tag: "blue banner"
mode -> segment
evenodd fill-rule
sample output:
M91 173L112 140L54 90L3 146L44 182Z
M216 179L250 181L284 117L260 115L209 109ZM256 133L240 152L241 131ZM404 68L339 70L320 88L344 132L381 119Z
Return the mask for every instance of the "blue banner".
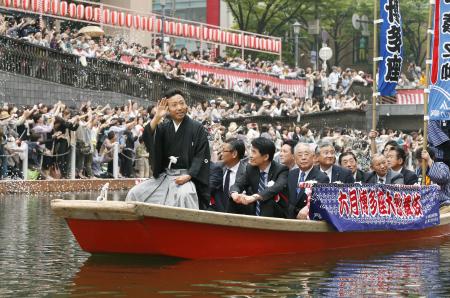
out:
M450 120L450 1L446 0L436 0L434 24L434 32L432 48L433 49L432 58L431 84L430 88L429 105L429 116L431 120Z
M345 185L327 184L313 187L310 211L310 218L329 221L339 232L350 231L379 230L416 230L440 224L438 186L415 186L372 184L349 184Z
M403 44L402 23L399 4L399 0L380 0L380 16L383 21L381 25L380 36L380 56L383 60L379 62L379 67L378 90L382 96L394 96L396 92L395 90L401 74L403 59Z

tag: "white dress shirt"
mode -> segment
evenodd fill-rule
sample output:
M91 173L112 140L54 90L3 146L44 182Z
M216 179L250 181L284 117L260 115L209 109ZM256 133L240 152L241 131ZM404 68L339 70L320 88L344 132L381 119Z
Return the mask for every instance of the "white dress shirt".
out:
M377 175L377 179L376 183L381 184L386 184L386 181L387 175L383 177L381 177ZM380 182L380 180L381 178L383 182Z
M303 183L304 182L308 180L306 180L309 174L313 167L310 168L310 169L304 172L305 174ZM297 186L297 188L300 182L300 178L303 171L299 169L299 173Z
M401 173L403 169L403 167L402 167L397 171L396 171L392 169L390 170L393 172L394 176L400 174L401 174Z
M327 170L323 170L320 166L320 170L325 173L328 177L330 182L332 181L332 166Z
M230 177L229 186L231 189L231 186L235 184L236 176L238 170L240 165L240 163L239 161L236 165L231 168L226 168L226 170L223 176L223 186L225 186L226 171L230 171Z

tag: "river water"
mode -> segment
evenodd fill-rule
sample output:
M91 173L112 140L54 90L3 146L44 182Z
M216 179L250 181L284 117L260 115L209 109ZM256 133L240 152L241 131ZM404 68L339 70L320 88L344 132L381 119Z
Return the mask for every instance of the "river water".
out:
M450 296L450 237L435 239L424 242L346 251L334 251L320 254L296 255L209 261L193 261L170 258L111 255L92 256L82 251L73 237L64 220L53 215L49 207L51 199L56 198L49 195L2 195L0 199L0 297L235 297L337 297L384 296L388 295L417 297L422 296L441 297ZM94 199L97 194L65 194L65 199ZM112 199L118 200L124 194L112 193Z

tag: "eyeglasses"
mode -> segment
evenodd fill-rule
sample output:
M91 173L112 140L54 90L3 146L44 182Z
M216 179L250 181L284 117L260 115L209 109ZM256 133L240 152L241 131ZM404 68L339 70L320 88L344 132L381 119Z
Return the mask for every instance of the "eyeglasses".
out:
M319 153L323 155L326 156L333 156L335 155L335 151L323 151Z
M234 152L234 150L222 150L222 152Z

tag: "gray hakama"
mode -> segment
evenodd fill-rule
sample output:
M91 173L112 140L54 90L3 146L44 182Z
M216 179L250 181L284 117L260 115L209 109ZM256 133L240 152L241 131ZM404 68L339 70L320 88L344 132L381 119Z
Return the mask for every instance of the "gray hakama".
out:
M177 185L174 180L179 176L187 174L187 170L172 170L166 169L165 173L163 173L157 178L153 177L133 187L127 194L126 201L136 201L162 205L193 209L199 209L198 197L194 183L190 181L182 185Z
M210 200L209 181L209 165L210 157L208 135L202 124L193 120L186 116L176 131L173 121L169 118L160 123L154 131L151 130L150 123L145 126L142 138L151 157L151 162L154 178L138 186L139 193L133 194L138 191L133 189L128 197L135 200L153 202L175 206L184 206L191 209L190 205L203 210L208 209ZM173 169L170 171L182 171L177 174L174 172L169 174L169 176L178 176L187 174L191 176L190 182L182 186L177 186L173 181L175 177L166 177L167 181L160 178L167 175L167 169ZM196 205L189 203L192 198L197 198ZM176 158L177 162L171 165L170 158ZM164 187L158 191L157 186L164 183ZM180 195L172 195L172 192L183 193L180 199ZM195 193L196 190L196 197L190 195L188 199L186 194Z

